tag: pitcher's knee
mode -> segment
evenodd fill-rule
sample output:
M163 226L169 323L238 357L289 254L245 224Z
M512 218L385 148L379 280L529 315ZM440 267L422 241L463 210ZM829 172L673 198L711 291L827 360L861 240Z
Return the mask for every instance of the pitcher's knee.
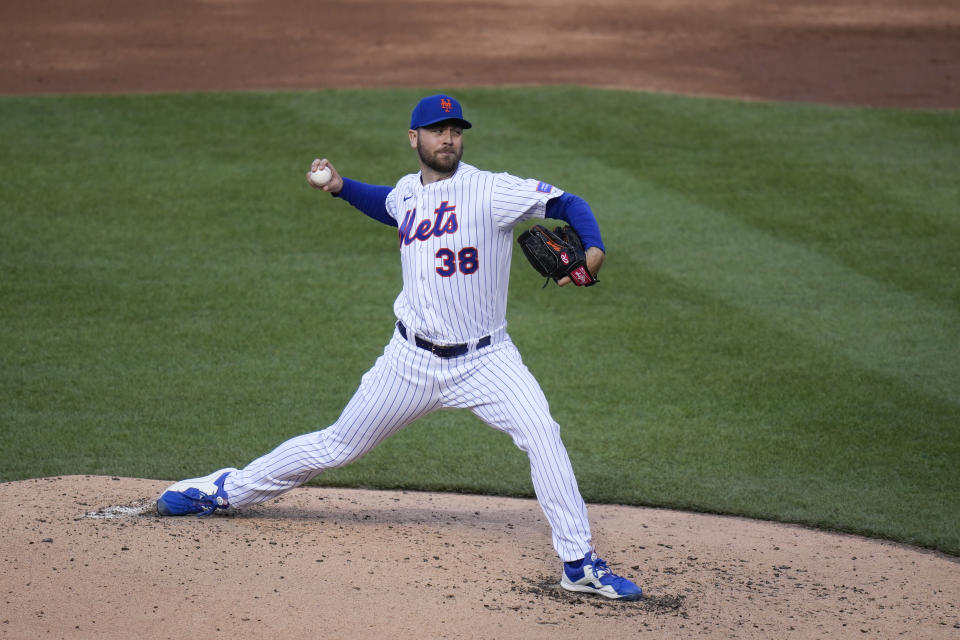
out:
M564 448L560 435L560 427L555 421L528 426L511 433L514 444L520 449L528 454L540 451L553 451Z
M373 447L362 442L358 443L342 437L335 431L329 432L332 427L318 433L317 450L316 462L324 468L335 468L344 466L358 459L367 453Z

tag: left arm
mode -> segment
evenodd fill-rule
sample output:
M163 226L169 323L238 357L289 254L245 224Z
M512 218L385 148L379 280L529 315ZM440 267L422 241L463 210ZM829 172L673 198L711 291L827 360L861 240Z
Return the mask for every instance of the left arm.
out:
M570 193L564 193L560 196L549 200L546 204L546 217L566 222L576 231L584 245L586 256L586 265L591 274L596 275L605 260L605 248L601 238L598 223L588 203L580 197ZM558 285L563 286L571 282L568 276L558 281Z

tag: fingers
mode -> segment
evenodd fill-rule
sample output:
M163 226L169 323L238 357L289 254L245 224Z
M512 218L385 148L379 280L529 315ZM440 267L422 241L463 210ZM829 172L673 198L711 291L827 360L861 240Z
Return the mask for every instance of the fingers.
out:
M343 187L343 180L332 163L327 158L316 158L311 164L310 169L306 175L308 184L313 188L337 195ZM331 175L330 179L326 184L320 185L314 183L310 178L310 174L323 169L329 169Z
M314 160L311 164L309 171L306 173L309 178L309 174L317 171L322 168L330 165L329 161L326 158L320 159L319 158ZM331 172L333 169L331 165Z

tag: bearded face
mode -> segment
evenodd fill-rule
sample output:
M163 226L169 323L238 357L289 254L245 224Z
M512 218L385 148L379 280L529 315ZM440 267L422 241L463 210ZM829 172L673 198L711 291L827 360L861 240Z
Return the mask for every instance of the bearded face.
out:
M435 125L417 130L416 148L423 165L440 174L452 174L456 169L462 157L463 151L462 128L452 125Z

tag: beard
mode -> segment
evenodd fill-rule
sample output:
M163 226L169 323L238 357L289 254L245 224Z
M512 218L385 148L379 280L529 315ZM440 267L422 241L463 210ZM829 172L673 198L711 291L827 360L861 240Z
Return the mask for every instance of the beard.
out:
M420 158L424 165L437 172L443 174L452 174L458 165L462 156L463 150L462 145L458 151L456 148L444 148L437 152L430 154L424 149L420 140L418 138L417 145L417 150ZM439 155L445 151L452 152L452 155Z

